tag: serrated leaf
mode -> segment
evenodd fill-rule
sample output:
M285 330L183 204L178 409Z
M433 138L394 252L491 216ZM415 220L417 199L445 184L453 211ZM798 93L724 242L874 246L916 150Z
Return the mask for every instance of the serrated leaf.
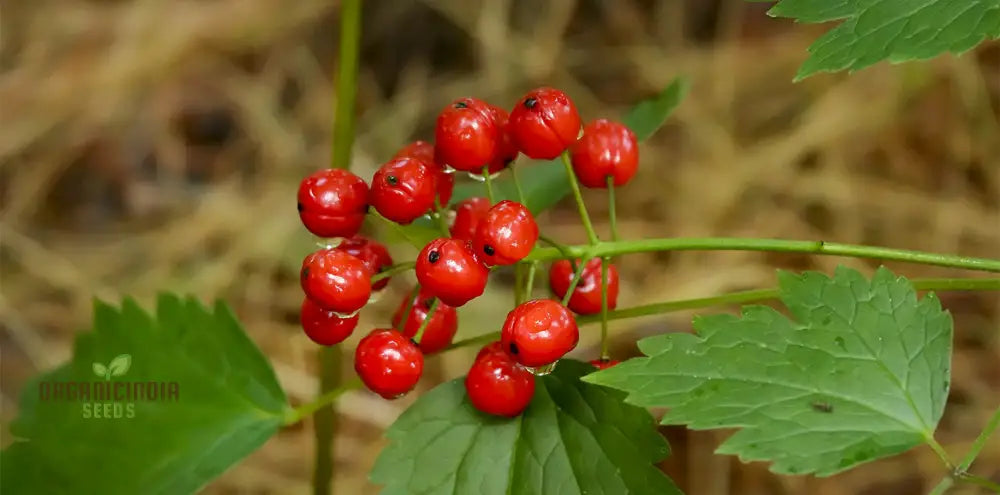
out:
M18 440L2 452L2 493L30 493L173 494L192 493L258 447L280 427L288 404L268 362L221 302L211 311L196 301L165 294L159 298L155 315L150 315L129 298L119 308L95 302L93 331L77 336L72 361L29 382L22 393L18 418L10 426ZM176 385L176 395L157 385L158 399L118 396L59 401L53 397L55 385L82 382L116 386L153 382ZM124 377L109 382L93 377L99 371ZM50 394L42 398L42 389L47 386ZM96 366L102 362L111 362L107 368Z
M524 204L536 215L550 208L570 194L571 190L567 180L565 168L561 160L543 161L521 157L515 164L525 198ZM689 83L686 78L676 78L655 97L640 102L628 111L622 122L635 132L640 143L649 138L661 127L687 94ZM398 230L402 237L419 249L432 240L440 236L440 232L426 216ZM506 171L492 183L495 201L520 199L510 171ZM485 183L471 181L456 185L451 201L452 205L469 197L486 196Z
M551 375L537 379L535 397L526 411L516 419L498 418L478 412L467 400L462 378L445 383L422 396L398 418L386 434L391 443L383 450L370 476L373 482L384 485L384 494L546 494L680 494L679 490L654 464L669 454L667 443L656 431L653 419L646 410L622 403L620 393L580 382L579 378L595 369L584 363L563 359Z
M986 39L1000 38L1000 1L994 0L781 0L769 11L769 15L796 19L801 22L816 23L842 20L842 23L822 36L809 48L810 56L799 69L796 79L802 79L818 72L830 72L844 70L858 70L884 60L898 62L930 58L946 52L958 54L967 51Z
M111 376L121 376L127 373L131 365L131 355L127 354L122 354L115 357L109 364L108 368L110 372Z
M777 473L831 475L861 463L903 452L931 437L943 411L949 388L952 322L933 293L919 300L910 282L881 267L870 281L854 270L839 267L832 278L819 273L780 274L781 299L798 321L793 321L768 306L745 306L741 317L723 314L695 318L696 334L669 334L644 339L639 346L648 357L632 359L583 380L628 392L627 402L643 406L671 408L661 421L665 424L683 424L693 429L741 428L718 448L718 452L738 455L744 461L772 461L771 469Z

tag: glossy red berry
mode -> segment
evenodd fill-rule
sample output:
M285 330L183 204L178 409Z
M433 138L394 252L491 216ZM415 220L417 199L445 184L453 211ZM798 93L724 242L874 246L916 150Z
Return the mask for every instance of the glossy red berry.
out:
M503 353L493 353L480 351L482 357L476 359L465 379L465 387L470 401L476 409L485 413L499 416L512 417L516 416L526 409L532 400L535 389L535 376Z
M414 388L421 376L424 362L423 355L415 344L409 339L393 329L375 329L360 341L355 352L355 370L368 389L387 399L392 399L402 396Z
M514 143L523 154L536 159L554 159L578 139L581 126L581 119L571 99L564 92L551 88L538 88L528 93L519 101L510 114L508 125L508 132Z
M482 168L492 162L497 155L501 142L501 137L493 111L487 103L474 98L462 98L453 102L440 113L436 121L435 136L435 150L438 161L457 170L472 172L481 172Z
M607 369L621 363L617 360L607 359L598 359L588 362L599 370Z
M426 141L419 140L411 143L401 149L393 158L402 158L406 157L415 158L434 165L437 171L437 193L439 202L443 207L448 205L453 194L455 179L453 174L447 172L443 164L437 163L435 156L435 149L433 145Z
M455 308L446 304L439 302L418 343L420 350L426 354L431 354L441 350L450 345L458 327L458 318ZM396 311L392 319L393 326L398 329L402 322L403 316L409 311L406 321L401 330L404 336L410 338L414 337L420 327L427 318L434 301L434 297L422 289L417 296L411 301L404 299Z
M528 255L534 247L539 235L539 230L532 214L523 204L514 201L504 200L491 207L479 223L473 241L475 252L482 262L488 265L508 265L516 263Z
M346 318L342 318L335 312L324 309L308 298L304 298L300 314L300 321L305 333L309 339L318 344L328 346L338 344L350 336L358 323L360 316L356 315Z
M475 360L479 360L488 354L497 353L506 354L506 351L504 350L500 341L494 341L481 348L478 352L476 356Z
M304 179L300 184L297 196L297 206L302 223L312 233L321 237L348 237L357 233L360 229L369 206L369 189L364 180L348 171L340 169L329 169L316 172Z
M592 257L586 264L581 275L581 279L574 291L568 303L568 307L573 311L581 315L596 314L601 312L601 259ZM574 268L568 260L559 260L553 264L549 272L549 284L554 295L562 299L571 284L574 274ZM617 267L613 264L608 265L608 289L607 293L608 309L616 309L619 289L619 277ZM580 259L574 262L579 263Z
M638 168L639 155L636 135L627 127L620 123L600 118L584 126L584 134L570 149L571 162L576 176L583 186L593 188L607 188L607 177L613 177L615 187L624 185L634 176Z
M356 235L342 241L335 249L343 251L361 260L369 270L372 277L393 264L393 260L387 248L379 242L373 239L360 235ZM372 291L378 291L385 287L389 282L388 277L380 280L372 285Z
M515 308L508 314L501 332L501 344L514 360L524 366L533 367L545 366L556 361L576 346L579 338L578 327L570 310L553 300L539 299L525 302Z
M475 235L477 227L490 209L491 205L487 198L479 197L473 197L464 200L456 204L454 208L455 214L454 220L450 228L451 236L456 239L472 241Z
M459 307L482 294L487 283L489 271L477 258L469 242L455 239L440 238L428 243L418 255L415 270L418 281L427 292L450 306Z
M306 296L323 308L343 314L350 314L360 309L368 302L371 292L370 271L363 261L343 251L336 249L325 249L310 254L304 259L300 275L301 284Z
M519 154L519 150L513 141L508 131L509 115L506 110L491 104L490 108L499 133L499 145L495 157L490 163L489 173L496 173L508 167L515 161Z
M408 224L434 208L437 191L437 172L434 165L415 158L404 157L391 160L383 165L373 176L371 190L371 203L383 217L399 224Z

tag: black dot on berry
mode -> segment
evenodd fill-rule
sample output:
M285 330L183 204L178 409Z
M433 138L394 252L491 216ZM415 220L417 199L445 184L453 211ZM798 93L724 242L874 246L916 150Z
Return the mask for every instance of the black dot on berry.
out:
M528 97L530 98L525 99L524 104L525 108L532 109L536 107L538 102L537 103L537 99L533 97Z
M390 186L394 186L398 184L398 179L395 175L390 175L386 177L386 181Z
M461 101L459 101L453 104L454 108L458 108L459 109L463 108L467 108L468 106L465 102Z
M518 352L518 348L516 344L512 342L509 346L509 350L512 355L517 355L519 351Z
M440 258L440 254L439 252L435 250L436 251L431 251L428 255L428 261L433 264L437 262Z
M302 212L304 209L304 207L302 203L300 202L298 203L297 204L297 208L298 212Z
M490 245L487 244L483 246L483 251L486 255L491 256L495 254L495 249Z
M308 278L309 274L309 268L307 267L305 268L303 268L301 272L301 278L304 279Z

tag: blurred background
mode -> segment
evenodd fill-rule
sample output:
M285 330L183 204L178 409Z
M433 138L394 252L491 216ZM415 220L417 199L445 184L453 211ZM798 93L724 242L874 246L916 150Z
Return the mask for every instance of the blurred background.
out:
M269 358L294 404L309 400L317 390L315 347L298 329L298 264L314 246L292 206L299 179L329 162L339 2L329 0L5 0L2 5L0 76L0 329L3 425L17 415L16 399L27 377L69 359L74 332L88 327L92 297L114 301L129 293L148 305L159 290L228 300ZM364 178L413 138L431 139L436 112L457 96L477 96L509 108L524 91L541 84L561 87L573 97L585 119L621 116L631 103L655 94L678 75L690 76L693 90L664 128L643 145L640 175L619 196L619 225L625 237L744 236L833 240L988 257L1000 255L1000 43L987 43L965 55L897 66L882 64L853 75L822 75L791 83L808 45L829 26L806 26L764 15L770 5L734 0L381 0L365 4L357 147L352 168ZM925 447L827 479L773 476L761 465L711 454L725 434L664 427L674 452L663 468L691 495L738 494L905 494L926 492L942 475L938 459ZM870 272L877 262L766 253L678 252L622 258L622 306L775 285L774 268L832 270L839 262ZM956 456L967 448L1000 398L1000 302L995 293L940 293L956 324L952 393L938 438ZM312 465L311 421L281 432L205 490L214 494L308 493ZM359 391L343 397L336 449L336 493L375 493L365 476L383 444L381 433L418 393L391 403ZM462 309L460 338L498 329L510 304L510 276L500 274L483 298ZM613 324L615 358L632 356L637 336L690 329L690 312ZM572 204L564 202L539 220L550 235L568 243L586 241ZM465 373L474 349L430 358L421 389ZM412 283L409 274L397 277L379 303L363 312L361 329L383 324ZM890 268L911 277L978 276L950 269L893 264ZM979 457L978 470L1000 481L1000 438ZM606 231L606 201L599 190L588 199L598 228ZM597 356L595 327L573 355L589 360ZM398 242L390 246L397 261L411 258L414 250Z

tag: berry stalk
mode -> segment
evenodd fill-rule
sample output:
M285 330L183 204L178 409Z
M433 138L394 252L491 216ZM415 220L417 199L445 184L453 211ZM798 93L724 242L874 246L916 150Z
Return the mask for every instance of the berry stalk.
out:
M488 164L482 167L482 175L484 179L485 187L488 199L491 205L495 204L494 193L492 185L492 181L491 174L489 170L489 166Z
M416 332L412 338L414 341L419 343L425 330L433 318L440 304L440 301L436 296L428 309L427 314ZM408 313L401 321L405 322L408 315ZM411 308L412 310L412 303Z
M614 177L609 175L606 179L608 193L609 223L612 241L619 241L619 236L617 226L616 203Z
M798 253L886 260L990 272L1000 272L1000 260L933 253L919 251L821 241L745 238L664 238L631 240L612 242L600 242L595 245L584 245L566 246L562 249L552 248L537 248L524 259L528 261L547 261L587 255L600 257L647 252L700 250L707 251L752 251Z
M402 316L397 326L396 330L402 333L403 332L409 317L416 303L416 300L420 290L420 285L418 282L408 294L407 307Z
M525 300L531 299L533 293L534 283L538 262L531 262L528 266L527 280L525 286Z
M589 260L594 257L593 253L596 247L596 245L587 251L587 252L581 259L579 264L576 265L573 277L567 290L561 302L563 306L567 306L582 277L582 273ZM571 264L573 261L571 258Z
M608 287L609 283L608 276L610 259L607 256L601 259L601 310L600 314L601 322L601 352L600 356L601 360L609 360L608 341Z
M565 167L567 178L574 196L582 222L587 234L589 243L596 246L600 241L594 229L581 193L580 187L571 163L568 151L564 151L561 155L562 160Z

